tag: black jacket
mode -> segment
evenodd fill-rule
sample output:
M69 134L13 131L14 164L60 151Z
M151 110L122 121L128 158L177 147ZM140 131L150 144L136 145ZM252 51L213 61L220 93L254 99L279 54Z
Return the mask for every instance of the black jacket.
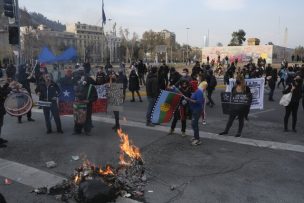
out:
M7 82L2 88L0 85L0 114L2 115L6 114L6 111L4 107L4 103L6 99L8 94L10 93L11 89L10 90L9 85Z
M132 91L138 91L140 88L139 83L139 79L135 71L131 71L129 78L129 90Z
M301 85L297 85L296 87L295 85L295 88L292 93L292 97L290 103L290 104L293 103L299 103L299 102L302 97L302 89ZM283 94L287 94L291 92L292 86L292 84L289 84L283 92Z
M57 98L61 93L61 91L59 87L56 83L52 81L48 87L45 82L39 83L36 89L35 90L36 93L40 93L39 100L44 101L53 101L53 102L57 100Z
M146 86L146 92L148 97L155 98L155 99L157 98L159 94L159 90L158 83L157 73L150 73L147 75Z
M109 77L105 74L107 73L102 72L98 72L96 75L96 85L103 85L109 82Z

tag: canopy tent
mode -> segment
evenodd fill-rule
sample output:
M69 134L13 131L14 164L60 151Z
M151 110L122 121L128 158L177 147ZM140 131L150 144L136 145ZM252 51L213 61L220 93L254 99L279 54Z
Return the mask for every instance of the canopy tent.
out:
M41 51L39 55L38 60L41 63L50 63L63 62L72 60L76 58L77 56L77 50L76 52L75 48L71 47L66 50L62 53L60 55L56 56L46 47L44 47Z
M46 47L44 47L41 51L38 57L39 62L42 63L51 63L56 60L56 56Z
M75 59L77 56L77 50L76 52L75 48L71 47L66 50L60 55L56 57L57 62L61 62L68 61Z

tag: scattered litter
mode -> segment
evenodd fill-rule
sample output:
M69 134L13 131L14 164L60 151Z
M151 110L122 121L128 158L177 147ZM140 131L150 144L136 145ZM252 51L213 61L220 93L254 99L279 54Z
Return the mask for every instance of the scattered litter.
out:
M172 190L172 191L176 189L176 185L171 185L170 190Z
M122 197L129 198L131 197L131 194L130 193L127 193Z
M126 122L127 122L127 121L126 117L123 117L123 121Z
M72 156L72 158L74 161L78 161L80 159L79 156Z
M54 168L58 165L53 161L48 161L50 162L46 162L47 169L48 168Z
M47 194L48 190L47 187L39 187L41 188L37 188L32 191L33 193L40 194Z
M143 175L141 179L143 180L141 181L145 181L143 182L147 181L147 179L146 175Z
M148 193L153 193L155 191L151 190L148 190Z
M4 181L5 185L11 185L12 184L12 180L11 180L7 178L6 177Z
M17 182L20 182L22 179L23 178L17 178Z

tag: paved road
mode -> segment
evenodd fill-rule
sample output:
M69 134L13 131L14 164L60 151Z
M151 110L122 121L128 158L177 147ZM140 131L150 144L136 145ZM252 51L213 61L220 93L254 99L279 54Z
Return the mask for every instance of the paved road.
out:
M303 129L299 126L297 134L287 133L282 133L282 117L285 111L276 103L270 103L266 102L265 112L254 112L245 127L244 132L245 139L236 139L232 137L226 137L222 138L213 134L222 130L228 118L222 115L220 105L208 110L207 125L200 128L203 139L203 145L196 147L192 147L189 141L190 137L183 138L177 134L173 136L167 136L168 125L151 128L144 127L146 103L136 103L126 102L122 118L127 117L122 123L124 129L141 149L147 170L148 180L145 196L146 202L300 202L304 202L304 182ZM99 114L94 116L94 123L95 127L91 137L72 135L73 121L71 117L62 117L65 134L61 135L57 134L46 135L42 113L35 109L34 117L37 122L17 124L17 119L6 116L2 135L10 141L7 149L0 149L0 158L15 163L22 164L31 176L24 173L11 173L16 170L16 166L0 166L0 192L4 194L9 202L55 202L54 197L46 196L37 196L30 193L34 185L40 184L54 174L57 178L70 176L74 168L80 165L82 161L72 161L71 156L76 155L86 155L93 163L102 164L110 163L115 166L118 162L119 150L119 140L116 134L111 130L112 122L112 115ZM45 162L53 160L59 165L53 169L46 168ZM7 176L14 181L11 185L4 185L3 181ZM267 143L262 147L250 145L250 141L256 142ZM302 109L299 109L299 123L304 121ZM216 104L219 104L219 89L215 94ZM44 177L38 177L37 173L46 173ZM275 141L271 146L268 141ZM193 133L188 129L188 135ZM26 181L30 177L32 182ZM34 169L35 173L29 172ZM173 186L174 190L169 189Z

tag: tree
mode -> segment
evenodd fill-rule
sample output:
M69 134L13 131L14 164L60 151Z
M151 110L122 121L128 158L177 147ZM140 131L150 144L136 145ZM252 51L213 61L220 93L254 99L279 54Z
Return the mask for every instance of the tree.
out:
M246 39L245 36L246 36L246 32L242 29L239 30L232 33L232 38L229 45L227 46L241 46Z
M223 47L223 44L220 42L218 42L217 45L217 47Z
M300 56L304 56L304 47L303 46L299 46L295 48L294 53L297 57L297 55Z

